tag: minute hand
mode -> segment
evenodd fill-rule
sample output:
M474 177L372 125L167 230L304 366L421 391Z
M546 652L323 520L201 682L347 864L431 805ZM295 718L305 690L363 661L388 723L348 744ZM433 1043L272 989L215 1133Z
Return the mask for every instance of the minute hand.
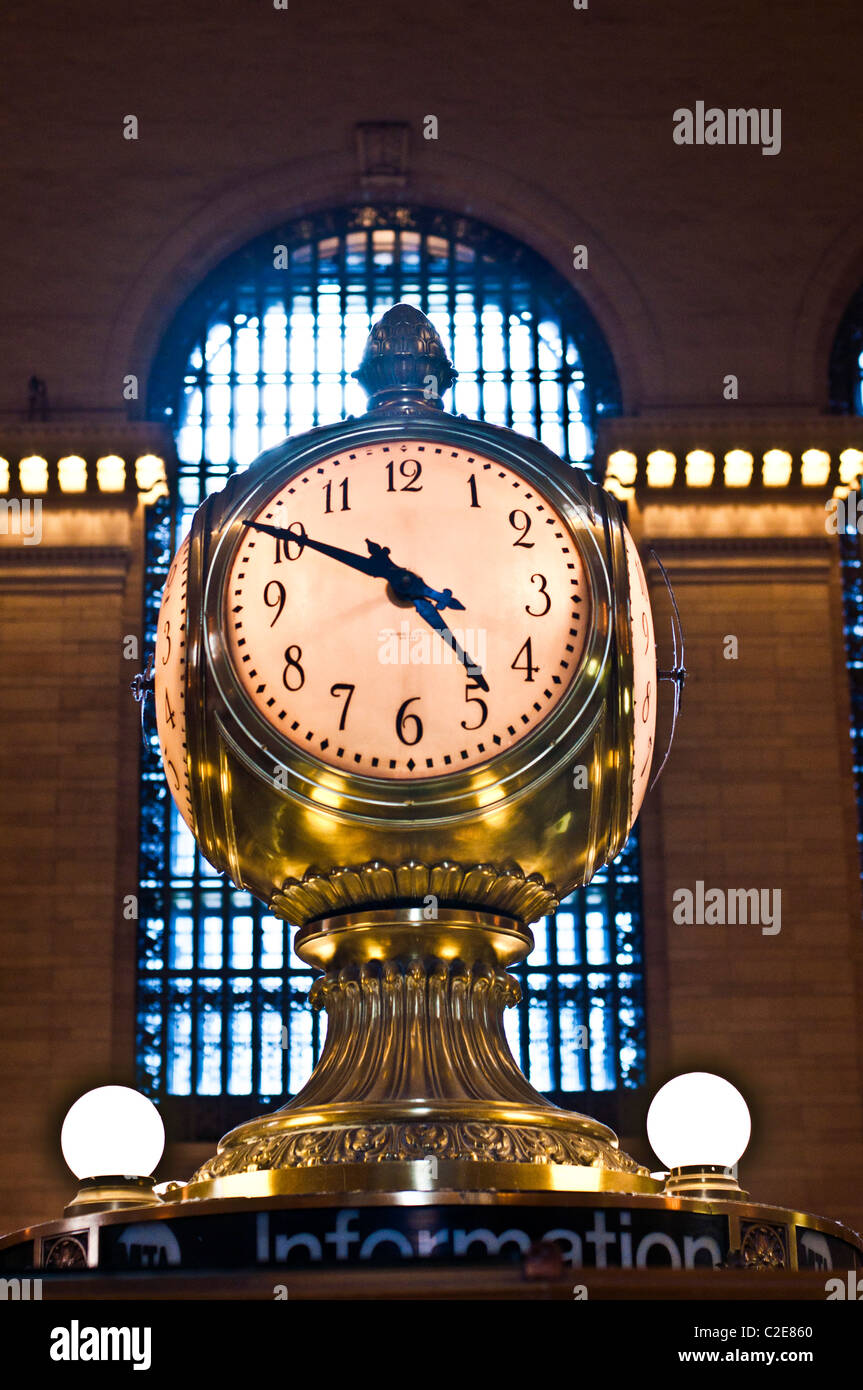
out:
M435 605L427 599L418 596L414 601L414 606L418 614L443 637L444 641L454 650L458 658L475 681L478 688L488 693L489 688L481 670L459 644Z

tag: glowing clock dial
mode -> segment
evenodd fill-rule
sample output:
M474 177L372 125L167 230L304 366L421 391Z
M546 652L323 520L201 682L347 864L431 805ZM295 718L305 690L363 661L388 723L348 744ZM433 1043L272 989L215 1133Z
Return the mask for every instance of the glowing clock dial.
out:
M633 667L634 754L632 790L632 822L637 818L647 787L654 750L657 701L657 670L654 627L646 579L637 549L630 533L625 531L625 542L630 591Z
M191 802L187 763L185 694L185 682L187 651L186 598L189 552L189 541L187 537L174 558L163 593L157 628L154 689L159 745L165 774L178 809L188 825L192 826Z
M426 441L375 443L334 454L290 479L247 523L232 561L225 594L225 621L230 657L249 700L284 739L342 771L388 780L434 777L477 766L523 739L549 718L579 668L591 621L585 566L572 532L545 495L511 468L463 448Z

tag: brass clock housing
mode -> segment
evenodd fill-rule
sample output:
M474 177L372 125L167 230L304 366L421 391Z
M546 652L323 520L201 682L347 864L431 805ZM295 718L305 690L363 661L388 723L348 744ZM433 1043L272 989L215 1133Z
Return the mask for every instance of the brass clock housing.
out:
M171 790L187 792L181 807L208 861L297 926L296 953L322 971L310 1001L330 1018L323 1055L307 1086L281 1110L233 1130L184 1191L187 1198L272 1191L347 1191L374 1185L375 1170L398 1190L419 1158L435 1157L435 1186L653 1190L647 1171L619 1150L613 1131L591 1119L550 1105L522 1076L507 1047L502 1016L520 992L506 967L530 954L529 925L621 851L641 799L635 793L636 702L655 716L655 655L645 586L639 602L644 642L640 679L633 647L633 576L644 586L618 502L536 442L508 430L443 413L438 395L454 378L438 336L424 314L398 304L373 328L358 376L372 396L367 416L310 432L267 452L197 511L183 558L184 600L180 645L157 644L157 711L171 679L182 688L187 782L177 775ZM519 740L472 767L397 781L341 769L281 736L250 699L233 663L228 636L227 584L246 529L287 481L337 452L408 440L450 444L512 469L556 510L582 562L589 627L578 667L546 717ZM641 789L652 749L652 733L639 758Z
M209 862L272 905L274 911L302 924L329 911L422 899L430 892L447 904L504 909L523 921L533 921L620 851L631 827L633 719L629 587L622 515L616 500L536 443L510 431L418 407L410 414L374 410L366 418L316 430L269 451L198 509L191 531L186 589L187 646L185 704L193 829ZM245 538L243 519L256 515L281 486L320 459L371 443L406 439L454 443L514 469L558 509L582 555L589 589L590 629L579 669L555 709L535 731L478 767L404 783L338 770L280 737L247 697L228 653L225 634L226 587L233 557Z

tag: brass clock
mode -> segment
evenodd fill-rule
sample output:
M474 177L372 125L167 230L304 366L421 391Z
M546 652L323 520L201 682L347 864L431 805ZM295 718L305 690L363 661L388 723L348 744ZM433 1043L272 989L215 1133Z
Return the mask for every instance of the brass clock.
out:
M653 751L657 681L651 611L642 566L616 500L530 438L443 412L440 398L455 377L435 330L418 310L399 304L374 327L357 375L371 397L368 415L307 433L267 452L199 509L166 584L156 650L156 706L165 771L177 805L211 863L299 927L297 953L326 972L312 998L331 1018L324 1055L307 1088L276 1116L240 1127L198 1176L208 1182L243 1173L374 1162L429 1152L457 1160L527 1162L535 1183L537 1157L586 1169L636 1172L607 1127L549 1106L522 1077L506 1047L501 1020L518 987L504 968L530 951L529 924L620 851L644 796Z
M373 390L369 415L307 434L264 455L201 508L166 585L156 652L156 705L165 770L176 801L211 862L299 923L332 908L404 899L397 871L409 863L418 888L444 887L443 900L506 907L521 920L533 920L620 850L641 805L654 746L656 672L651 611L640 560L614 499L535 442L507 430L444 414L438 399L450 370L441 353L404 355L414 379L377 389L370 365L393 369L392 336L400 323L416 336L416 311L398 305L373 333L361 377ZM482 865L481 889L457 883L458 872ZM428 400L421 385L436 370L439 392ZM370 889L368 865L385 866Z

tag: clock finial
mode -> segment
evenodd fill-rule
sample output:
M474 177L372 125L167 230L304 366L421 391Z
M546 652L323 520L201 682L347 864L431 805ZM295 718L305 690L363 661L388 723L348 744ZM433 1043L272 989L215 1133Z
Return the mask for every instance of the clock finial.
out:
M442 409L441 396L453 383L457 374L446 354L441 338L427 316L412 305L401 302L389 309L370 331L360 366L353 374L369 395L369 410L393 410L399 413L412 413L419 407Z

